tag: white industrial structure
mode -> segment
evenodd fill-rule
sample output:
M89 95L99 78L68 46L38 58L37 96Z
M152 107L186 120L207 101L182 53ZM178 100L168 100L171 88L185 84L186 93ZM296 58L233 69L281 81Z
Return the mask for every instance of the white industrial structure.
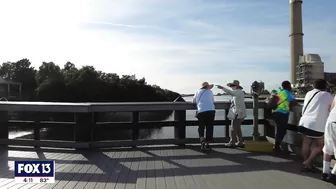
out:
M324 79L324 64L321 60L321 57L317 54L308 54L299 57L299 60L296 73L296 86L299 87L309 87L315 80L320 79Z
M289 0L290 10L290 55L291 59L290 76L292 85L296 88L308 90L316 79L326 79L331 78L333 73L324 73L324 64L321 60L321 57L317 54L308 54L304 55L303 50L303 41L302 18L302 6L303 0Z

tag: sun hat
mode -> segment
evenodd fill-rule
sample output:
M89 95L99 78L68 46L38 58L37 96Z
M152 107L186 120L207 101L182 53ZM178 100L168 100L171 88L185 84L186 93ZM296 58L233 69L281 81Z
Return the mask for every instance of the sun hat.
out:
M210 86L210 89L212 89L214 85L212 84L207 83L209 82L204 82L201 84L201 88L203 88L207 86Z
M240 86L240 82L237 80L233 80L233 82L227 84L228 87L231 87L236 86L240 88L240 89L244 89Z

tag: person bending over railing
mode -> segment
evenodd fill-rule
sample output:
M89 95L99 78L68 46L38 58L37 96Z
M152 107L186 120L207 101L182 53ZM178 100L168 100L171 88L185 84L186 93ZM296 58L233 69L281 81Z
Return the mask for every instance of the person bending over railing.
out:
M193 98L192 102L197 104L197 109L195 117L197 118L199 122L199 126L198 131L200 139L201 145L201 149L202 151L206 149L210 151L209 141L210 143L213 139L213 133L214 125L215 113L214 96L212 91L211 90L213 87L212 83L211 85L207 82L203 82L200 89L196 92ZM206 138L204 138L204 132L206 126Z

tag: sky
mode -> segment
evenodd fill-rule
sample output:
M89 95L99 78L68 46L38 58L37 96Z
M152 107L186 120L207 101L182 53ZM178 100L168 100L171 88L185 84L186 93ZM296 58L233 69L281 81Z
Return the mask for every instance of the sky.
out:
M267 89L278 88L282 80L289 80L289 1L251 0L230 1L226 0L28 0L0 0L0 62L17 61L23 58L28 58L37 69L44 62L54 62L62 67L68 60L78 67L92 65L97 69L106 72L131 75L135 74L137 78L145 77L148 83L157 85L181 93L193 93L198 89L203 81L223 85L233 80L239 80L244 89L248 91L252 82L256 80L264 81ZM304 53L318 53L325 64L325 71L336 72L336 13L333 9L336 5L336 0L303 0L303 11ZM217 88L213 92L220 92Z

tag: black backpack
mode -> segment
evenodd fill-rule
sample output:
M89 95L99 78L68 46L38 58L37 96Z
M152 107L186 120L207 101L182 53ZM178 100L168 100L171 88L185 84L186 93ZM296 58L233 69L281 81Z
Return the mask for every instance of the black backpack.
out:
M277 95L271 95L271 96L267 98L265 102L266 102L267 107L273 110L275 110L278 106L278 105L282 103L282 102L278 104L280 97Z

